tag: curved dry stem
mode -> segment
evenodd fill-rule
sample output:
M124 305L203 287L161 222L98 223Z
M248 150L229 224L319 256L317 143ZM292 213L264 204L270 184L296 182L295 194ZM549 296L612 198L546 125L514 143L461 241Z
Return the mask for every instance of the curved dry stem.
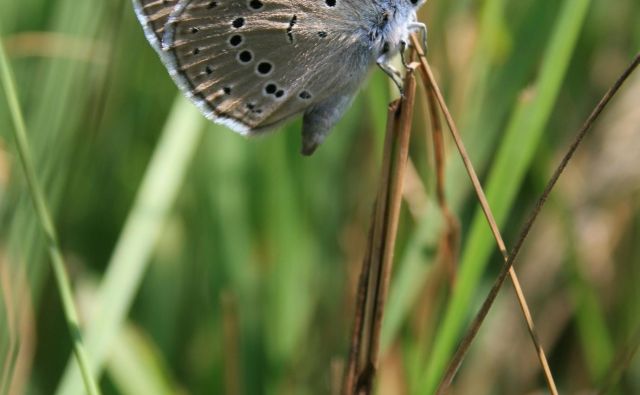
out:
M421 63L421 70L426 90L429 96L434 95L444 115L465 167L471 180L482 209L504 260L507 261L508 257L507 249L484 192L459 133L429 66L419 41L416 36L412 34L412 43L417 49ZM515 270L511 267L509 274L512 283L533 344L542 368L549 391L554 395L558 394L554 379L543 348L540 342L527 301Z
M521 232L517 242L502 268L480 310L477 314L453 357L439 386L437 393L442 394L448 390L458 369L494 302L500 289L511 269L541 210L558 180L585 136L623 84L640 63L640 52L610 89L606 93L594 109L579 131L575 139L551 177L537 203L530 215Z

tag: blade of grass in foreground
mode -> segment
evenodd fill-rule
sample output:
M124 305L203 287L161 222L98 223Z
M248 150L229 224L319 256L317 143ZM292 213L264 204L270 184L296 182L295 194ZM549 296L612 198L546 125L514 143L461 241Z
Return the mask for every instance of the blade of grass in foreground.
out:
M86 331L87 347L93 357L92 371L97 374L102 371L107 353L114 339L118 335L141 282L157 240L182 183L186 171L200 140L203 127L204 119L193 105L180 96L174 105L140 187L133 207L128 217L108 266L105 276L98 292L96 320L89 323ZM80 394L82 390L81 382L75 365L68 363L63 379L56 393L62 395Z
M72 169L76 165L74 153L83 130L79 127L88 106L95 94L92 75L102 74L102 68L83 61L72 60L57 56L34 59L17 59L16 76L24 106L28 110L26 115L32 155L37 158L36 171L40 178L50 212L54 217L64 205L61 199ZM35 305L39 305L45 279L48 273L45 261L45 242L28 199L19 199L28 193L22 182L14 182L11 188L17 199L9 205L2 205L1 211L7 212L9 220L5 227L7 238L5 245L12 262L20 261L24 262ZM42 37L60 35L88 42L95 38L97 28L101 23L102 6L97 2L89 3L72 0L59 0L50 3L43 19ZM40 9L46 3L39 0L30 0L31 6L22 5L20 12L10 15L4 15L5 10L4 3L2 9L3 17L19 20L25 20L25 8ZM88 45L77 53L89 60L92 46ZM53 42L39 41L42 46L54 46ZM6 30L9 37L16 37L13 32Z
M175 394L180 391L172 382L166 366L159 351L155 348L153 343L139 331L130 325L123 328L112 349L108 367L109 372L122 395L137 395L142 394L165 395Z
M538 80L534 87L533 97L520 101L514 111L506 133L490 173L487 189L487 197L494 212L498 224L504 224L550 116L568 67L580 31L586 16L590 0L567 0L564 4L549 45L545 53ZM467 320L470 304L494 246L482 214L479 210L474 217L468 239L463 251L458 281L446 311L444 320L435 337L434 348L427 366L424 380L417 393L424 394L433 393L452 352L463 325Z
M38 218L47 241L49 255L51 262L72 344L73 352L80 371L84 387L88 393L92 395L100 393L97 385L91 374L88 356L81 337L77 312L74 305L70 282L67 275L64 261L55 228L46 203L42 189L37 179L34 163L31 156L24 119L20 107L10 65L6 56L2 42L0 40L0 77L6 96L14 126L13 130L19 158L28 186Z

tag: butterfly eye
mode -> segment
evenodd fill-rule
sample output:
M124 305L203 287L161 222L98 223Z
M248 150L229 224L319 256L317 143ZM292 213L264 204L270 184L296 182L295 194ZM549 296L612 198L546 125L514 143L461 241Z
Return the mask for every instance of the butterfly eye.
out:
M420 0L410 0L410 1L413 5L417 5L419 1Z

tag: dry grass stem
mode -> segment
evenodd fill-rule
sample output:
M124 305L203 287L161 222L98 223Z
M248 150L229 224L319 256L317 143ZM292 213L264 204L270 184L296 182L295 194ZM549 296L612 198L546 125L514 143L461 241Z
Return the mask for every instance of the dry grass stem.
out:
M378 364L380 337L385 304L387 298L403 193L403 187L407 165L410 136L415 95L415 80L412 70L408 70L405 80L405 96L401 101L392 103L389 108L387 128L379 189L377 194L374 214L370 231L368 246L360 277L356 303L356 309L349 362L347 368L343 390L343 394L370 394Z
M438 204L447 224L446 231L441 243L441 249L442 259L448 273L451 286L455 281L458 257L457 253L460 236L460 226L458 221L448 206L445 195L445 147L441 121L439 116L436 97L432 90L425 87L430 117L432 135L434 152L436 179L436 193Z
M413 44L417 47L421 62L421 71L430 102L434 97L438 102L448 124L450 130L470 178L484 214L490 227L505 262L508 258L508 254L507 249L489 205L482 187L465 148L454 121L447 107L443 97L436 83L425 56L416 37L412 36ZM533 319L517 275L514 269L512 268L508 271L531 338L546 379L549 391L554 395L558 394L554 379L552 374L544 351L538 337Z
M389 173L389 166L394 134L395 116L398 111L399 105L397 101L390 104L387 116L387 123L382 165L382 169L379 189L372 215L373 219L370 226L363 264L358 281L358 287L356 295L354 319L350 350L347 368L345 375L343 391L345 395L354 393L356 374L359 370L361 357L361 344L364 344L365 332L365 314L370 278L374 245L374 241L375 229L381 226L377 224L381 221L376 221L379 206L378 201L381 200L381 194L385 194L382 200L386 202L386 195Z
M586 134L630 75L640 63L640 54L638 54L633 61L601 99L579 131L576 137L550 179L532 212L530 214L511 253L502 268L480 310L475 317L452 359L438 389L439 394L444 393L448 390L458 369L494 302L500 289L511 269L533 225L552 190ZM431 74L425 59L423 63L426 72Z

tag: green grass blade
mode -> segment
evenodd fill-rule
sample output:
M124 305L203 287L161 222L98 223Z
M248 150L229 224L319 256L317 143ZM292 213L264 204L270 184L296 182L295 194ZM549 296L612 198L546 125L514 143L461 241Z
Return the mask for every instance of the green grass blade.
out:
M203 127L204 119L193 105L181 96L177 100L169 117L140 187L135 201L116 246L98 294L98 318L89 324L86 332L87 346L94 358L93 372L98 373L102 370L109 347L118 335L141 282L157 240L181 186L184 176L200 140ZM74 365L68 364L62 381L56 393L62 395L80 394L81 388L78 373Z
M21 89L33 157L38 158L38 162L34 164L51 213L55 217L61 206L62 193L72 169L76 164L72 154L77 147L81 131L78 127L93 95L91 74L88 70L97 71L101 69L85 62L52 56L43 58L17 58L15 70L17 82ZM7 235L6 246L10 261L24 261L34 303L39 304L44 282L48 275L44 237L39 230L38 220L28 199L21 199L28 193L25 185L19 180L10 184L11 193L16 197L14 201L0 207L0 212L10 218L5 230ZM102 7L100 3L79 3L74 0L60 0L47 3L47 11L42 11L43 35L53 33L88 41L95 37L97 28L100 24ZM33 17L24 9L40 10L44 7L35 0L28 0L20 4L13 15L6 15L15 23ZM86 45L78 54L89 55L92 46ZM0 110L0 119L4 115ZM59 226L64 226L63 220Z
M85 390L92 395L101 393L91 373L89 359L82 340L78 317L73 300L71 286L66 271L64 262L55 228L45 200L43 191L37 179L34 163L31 156L25 122L21 111L12 73L2 42L0 42L0 77L6 96L14 126L13 130L20 162L26 178L30 194L41 226L47 240L47 248L62 304L66 322L72 342L73 353L80 371Z
M178 393L178 389L172 384L171 379L161 355L154 345L145 335L131 326L125 326L122 330L112 349L108 364L108 370L121 394L126 395L152 394L157 395L169 395Z

